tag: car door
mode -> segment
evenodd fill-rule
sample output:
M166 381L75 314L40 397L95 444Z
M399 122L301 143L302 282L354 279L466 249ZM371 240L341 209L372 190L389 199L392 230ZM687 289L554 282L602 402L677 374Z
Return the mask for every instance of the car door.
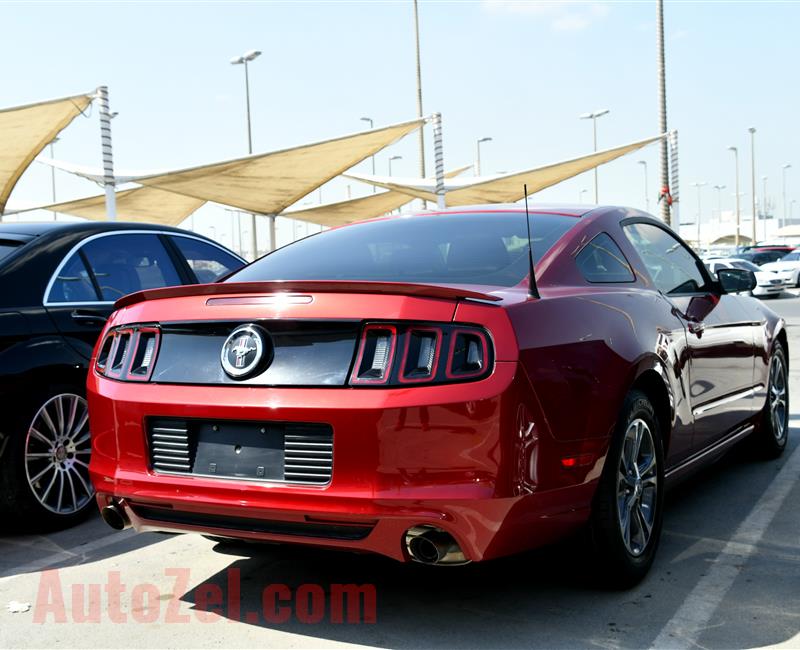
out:
M45 307L59 330L83 357L89 358L97 338L117 299L123 296L140 290L181 284L181 279L166 249L156 233L142 232L114 232L91 236L67 255L50 280L45 297Z
M684 322L689 352L689 392L695 424L693 446L695 450L705 447L740 425L753 414L756 407L753 389L753 377L755 357L754 330L757 324L743 302L750 299L721 293L700 261L683 242L668 230L652 223L633 221L624 226L625 232L648 270L654 285L673 306L675 314Z

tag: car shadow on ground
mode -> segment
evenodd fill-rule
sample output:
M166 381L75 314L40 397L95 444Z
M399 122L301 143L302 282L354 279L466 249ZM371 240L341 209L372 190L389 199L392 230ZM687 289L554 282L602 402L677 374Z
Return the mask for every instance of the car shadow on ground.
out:
M710 468L671 491L666 500L665 533L655 566L643 584L628 591L607 591L597 581L580 536L549 547L513 557L460 567L432 567L398 563L382 557L300 547L225 543L217 544L214 550L237 558L228 566L182 596L196 610L214 612L222 617L252 625L327 640L391 647L570 647L592 645L649 646L698 582L725 542L769 486L774 473L763 471L763 461L754 460L750 446L740 444ZM334 614L336 585L374 585L377 602L377 625L339 623ZM723 517L698 531L696 520L703 522L719 494L736 501L740 518ZM206 600L209 584L229 595L233 575L241 580L241 599L211 604ZM758 638L764 644L786 641L799 631L797 619L779 627L786 635L767 631ZM310 585L323 595L324 614L318 622L307 621L313 599L301 586ZM262 598L268 585L285 585L285 600ZM800 550L783 549L790 573L800 564ZM287 620L280 620L279 607L285 607ZM302 592L306 604L297 600Z

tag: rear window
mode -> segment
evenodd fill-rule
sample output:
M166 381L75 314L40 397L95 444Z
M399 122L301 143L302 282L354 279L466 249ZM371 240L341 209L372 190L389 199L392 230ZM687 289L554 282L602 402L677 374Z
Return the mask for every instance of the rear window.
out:
M399 217L370 222L322 232L279 249L228 277L227 282L286 280L359 280L368 281L515 286L528 276L528 236L524 213L462 214ZM579 220L575 217L546 214L531 214L531 230L534 260L538 260Z

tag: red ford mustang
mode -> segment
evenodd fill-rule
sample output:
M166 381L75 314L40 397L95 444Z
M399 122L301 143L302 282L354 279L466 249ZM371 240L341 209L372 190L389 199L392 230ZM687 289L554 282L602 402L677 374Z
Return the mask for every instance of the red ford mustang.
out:
M396 559L443 565L483 560L531 549L585 527L610 583L628 586L641 578L652 563L661 530L663 494L668 484L709 462L747 435L768 455L777 456L786 446L788 427L788 351L784 322L757 300L734 293L753 288L750 272L727 268L713 278L693 252L665 225L638 211L615 208L532 208L528 223L524 209L492 206L375 220L319 233L276 251L216 284L143 291L120 299L97 347L87 385L93 448L90 470L104 519L115 528L206 533L211 536L308 544L376 552Z

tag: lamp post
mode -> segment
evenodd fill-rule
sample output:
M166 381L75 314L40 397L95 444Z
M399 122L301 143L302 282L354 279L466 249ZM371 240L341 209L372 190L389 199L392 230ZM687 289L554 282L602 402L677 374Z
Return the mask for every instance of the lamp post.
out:
M701 188L707 185L707 182L695 182L691 185L697 189L697 246L698 252L700 247L700 237L701 215Z
M477 140L476 147L476 157L475 176L481 176L481 143L493 141L491 137L484 137Z
M245 73L246 109L248 148L249 155L253 153L252 141L251 120L249 78L249 71L248 64L262 54L257 50L250 50L242 55L231 59L230 62L233 65L243 65ZM251 213L252 249L253 259L255 260L258 256L256 217L255 213ZM270 227L271 245L274 250L275 242L274 216L270 216Z
M51 164L51 179L52 199L52 203L55 204L56 202L56 188L55 171L55 167ZM49 144L50 154L51 159L55 159L54 152L54 146L55 142L59 141L59 137L55 137ZM57 220L57 212L53 210L53 221ZM784 194L785 197L785 191Z
M637 163L643 166L644 180L644 191L646 211L649 212L649 202L648 179L648 170L647 161L641 160Z
M391 156L388 160L388 174L391 178L392 174L392 163L393 161L402 159L402 155L394 155L396 156Z
M740 243L740 202L739 179L739 166L738 149L734 146L729 146L728 149L734 153L735 165L735 199L736 222L735 242L735 246L738 250Z
M755 127L749 127L748 131L751 137L751 184L752 206L752 243L755 244L757 235L756 230L757 215L756 204L756 178L755 169L754 136L756 131Z
M768 208L767 195L767 184L768 176L764 175L761 180L763 189L762 192L762 211L761 211L764 229L764 239L767 240L767 212Z
M579 192L579 203L583 204L583 195L586 193L588 193L588 189L581 189Z
M793 166L789 163L785 163L782 167L782 221L781 225L784 226L787 218L786 186L786 171Z
M720 223L721 221L721 195L722 197L721 191L727 187L724 185L713 185L713 189L717 190L718 196L718 215L720 219Z
M421 71L420 40L419 27L418 1L414 0L413 5L415 40L416 70L417 112L419 118L423 118L423 105L422 94ZM422 125L418 130L419 156L419 178L426 178L425 167L424 127Z
M668 132L666 93L666 78L663 0L656 0L656 33L658 105L659 111L658 119L659 135L664 135ZM659 194L670 189L669 177L669 160L668 143L665 137L660 140L660 189ZM670 206L665 198L661 202L661 218L667 225L671 225L671 217Z
M360 121L368 122L370 130L374 130L374 123L372 118L366 117L361 117ZM374 153L371 157L372 176L375 176L376 172L375 155L374 157ZM373 184L372 190L374 194L377 189Z
M583 114L579 116L579 119L591 119L593 126L593 146L595 153L597 150L597 134L596 123L598 118L609 113L611 109L603 109ZM594 168L594 178L595 204L599 203L598 180L598 173L596 165Z

